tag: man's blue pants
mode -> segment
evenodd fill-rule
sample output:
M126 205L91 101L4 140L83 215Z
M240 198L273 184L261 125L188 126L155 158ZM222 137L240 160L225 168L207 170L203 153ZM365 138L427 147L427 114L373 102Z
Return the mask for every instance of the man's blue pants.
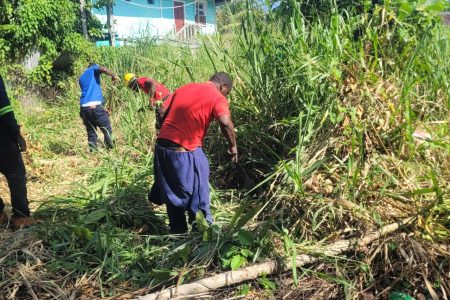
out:
M198 211L202 212L209 223L212 223L212 217L210 212L209 165L207 158L203 151L200 147L193 151L181 152L177 152L155 144L154 161L154 166L155 184L162 201L166 204L170 228L170 233L183 233L187 231L187 225L185 212L187 211L189 215L189 222L191 223L195 220L195 216Z

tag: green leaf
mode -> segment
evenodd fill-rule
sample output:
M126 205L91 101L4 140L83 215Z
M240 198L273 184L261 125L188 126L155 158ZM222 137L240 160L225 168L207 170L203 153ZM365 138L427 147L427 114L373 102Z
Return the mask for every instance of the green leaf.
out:
M239 255L235 255L232 259L230 265L232 270L236 270L238 269L246 263L246 260L243 256Z
M108 210L103 208L104 209L98 209L92 212L85 216L84 223L86 224L90 224L95 223L102 219L102 218L106 217Z
M298 283L297 267L296 260L297 255L296 250L296 245L288 235L288 232L286 228L283 228L283 232L284 234L283 236L285 248L286 252L288 253L292 251L292 271L293 275L294 283L297 287Z
M227 259L225 259L221 258L222 266L223 268L227 268L230 264L231 260Z
M15 29L15 25L11 24L6 24L4 25L0 25L0 31L13 31Z
M196 224L199 231L202 235L205 233L209 226L209 225L204 216L202 212L200 211L198 211L196 215Z
M445 0L428 0L423 3L418 5L416 8L417 11L434 12L439 12L443 11L446 7L447 4Z
M257 280L263 287L264 289L269 290L276 290L276 284L269 279L265 277L262 277Z
M248 222L256 216L256 215L259 211L262 205L259 205L251 209L239 218L236 223L235 229L239 229L241 228Z
M242 229L238 231L238 239L241 244L245 246L249 245L253 242L254 238L253 234L249 231Z
M388 299L391 300L414 300L416 299L404 293L398 292L393 292L389 297Z
M229 223L229 227L228 228L232 229L235 225L238 220L242 215L246 209L250 204L250 202L244 202L244 203L240 205L238 209L234 214L232 218Z
M388 242L387 245L389 250L391 251L395 251L398 247L398 243L396 242Z
M233 256L239 253L239 249L238 247L233 245L234 246L230 246L226 248L225 252L225 256L228 258Z
M183 248L182 246L178 252L178 254L182 259L184 263L188 263L190 254L191 252L191 245L189 243L185 243Z
M239 296L246 296L250 291L250 285L248 284L243 284L243 285L239 287L237 294Z
M247 258L251 257L252 255L253 257L253 252L248 249L243 248L243 249L240 250L241 255Z
M205 230L202 235L202 241L206 242L210 240L211 235L210 235L208 230Z

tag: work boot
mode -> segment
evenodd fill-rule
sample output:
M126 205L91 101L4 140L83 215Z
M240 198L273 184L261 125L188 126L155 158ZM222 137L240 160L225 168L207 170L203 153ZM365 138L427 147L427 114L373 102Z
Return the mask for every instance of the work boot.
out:
M11 222L13 229L19 229L33 225L35 223L33 219L30 217L13 217L15 216L11 217Z
M4 225L8 224L8 219L9 219L7 214L5 212L1 212L0 215L0 225Z

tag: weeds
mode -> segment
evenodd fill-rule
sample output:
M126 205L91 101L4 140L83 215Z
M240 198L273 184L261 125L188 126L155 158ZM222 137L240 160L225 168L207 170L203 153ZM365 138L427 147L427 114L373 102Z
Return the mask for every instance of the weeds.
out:
M449 237L449 136L448 121L449 95L448 30L437 23L436 12L442 3L438 1L387 1L383 4L352 7L345 1L289 1L255 14L250 1L239 15L240 28L233 26L232 33L219 37L204 38L203 47L194 52L181 48L144 42L116 49L99 49L103 64L119 73L131 72L152 77L173 89L187 82L206 80L214 70L226 70L236 79L230 101L242 158L240 168L229 167L224 145L215 125L204 143L212 165L212 205L215 224L185 236L167 235L164 208L151 206L146 199L147 190L152 182L152 149L155 137L153 111L140 111L149 100L121 85L112 86L105 83L107 106L111 109L117 148L110 152L101 150L95 157L86 155L73 89L57 106L46 105L43 113L22 114L28 138L33 146L29 160L35 167L42 158L57 159L63 156L79 156L82 160L68 170L78 173L78 182L62 189L38 208L35 215L45 222L20 235L23 241L5 236L2 248L0 263L4 268L0 289L8 297L46 292L54 298L71 296L106 297L144 288L149 290L193 280L219 270L233 269L270 258L286 259L305 253L320 255L320 245L326 242L357 236L362 232L408 216L417 216L417 222L408 227L409 234L389 237L345 257L326 257L308 269L292 267L292 280L263 277L256 282L238 287L238 293L252 295L259 288L278 297L313 297L321 294L340 299L379 295L383 297L395 292L448 295L448 251L445 247ZM43 280L47 283L35 288L18 288L15 282ZM411 134L418 129L426 130L433 138L419 143ZM32 269L29 274L17 272L24 263ZM74 176L68 171L59 177ZM251 187L241 181L255 183ZM297 285L311 288L297 289Z

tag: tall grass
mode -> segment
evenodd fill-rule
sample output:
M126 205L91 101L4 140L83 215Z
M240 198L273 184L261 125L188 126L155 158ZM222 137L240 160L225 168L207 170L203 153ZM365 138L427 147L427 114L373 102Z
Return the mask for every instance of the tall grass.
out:
M66 269L72 279L93 276L101 287L96 296L106 296L146 286L152 288L198 278L213 269L232 269L269 257L285 258L303 252L317 255L317 244L353 235L408 215L419 215L419 222L414 225L418 241L426 245L425 240L440 243L449 238L448 206L449 152L448 127L449 93L448 30L441 26L432 7L423 1L411 3L387 1L383 4L352 7L350 1L287 1L275 8L254 9L257 3L246 2L246 10L239 14L241 25L225 35L203 38L202 46L194 51L170 45L156 45L148 41L117 49L103 48L99 50L102 64L120 74L132 72L142 76L151 76L172 89L191 81L204 81L217 70L225 70L233 76L235 83L230 102L237 133L241 160L240 167L230 168L224 140L215 125L204 143L212 165L212 203L216 224L186 236L166 236L164 209L148 205L146 201L147 189L152 181L152 150L155 137L153 111L141 110L148 102L145 96L130 91L122 84L110 85L108 79L103 83L108 106L111 110L118 147L110 152L99 152L93 162L82 169L89 177L71 191L42 205L36 214L49 222L36 228L53 259L46 266L53 272ZM421 251L414 240L394 238L372 248L369 261L360 253L351 258L325 258L325 265L315 271L292 268L295 281L312 273L340 287L339 296L352 298L358 295L357 290L381 285L377 278L395 272L395 261L392 269L379 267L379 262L396 257L407 275L410 271L400 249L412 244ZM70 100L39 115L29 117L26 127L32 140L40 143L47 156L64 154L72 147L62 136L84 136L84 129L63 127L63 120L77 122L76 101L73 91ZM419 126L432 133L432 141L419 144L410 136ZM248 176L256 182L254 187L243 191L234 189L236 179ZM438 267L432 267L430 273L437 282L444 278ZM75 153L85 155L82 146L78 141ZM62 287L70 289L70 284L53 279ZM422 264L421 255L417 252L413 259ZM55 138L63 151L58 152L54 145ZM48 123L48 128L38 128L41 123ZM409 276L400 281L407 285Z

